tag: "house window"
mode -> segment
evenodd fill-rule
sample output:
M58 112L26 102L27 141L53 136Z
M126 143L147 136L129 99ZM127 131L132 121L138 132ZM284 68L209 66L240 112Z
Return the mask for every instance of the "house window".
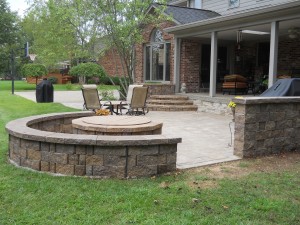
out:
M188 5L191 9L192 8L202 9L202 0L189 0Z
M146 82L147 81L170 81L170 49L171 45L169 42L165 42L163 39L162 33L161 31L157 29L152 32L151 41L149 45L148 43L145 47L145 61L144 59L145 64L144 66L145 70L144 73Z
M234 8L239 7L240 3L240 0L228 0L229 2L229 8Z

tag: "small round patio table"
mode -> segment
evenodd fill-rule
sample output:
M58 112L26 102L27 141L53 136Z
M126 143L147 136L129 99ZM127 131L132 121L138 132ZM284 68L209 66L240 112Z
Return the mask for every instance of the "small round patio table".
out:
M162 127L163 123L153 122L150 118L143 116L118 116L111 115L107 116L98 116L84 117L72 120L73 133L78 134L85 134L106 135L146 135L161 134Z

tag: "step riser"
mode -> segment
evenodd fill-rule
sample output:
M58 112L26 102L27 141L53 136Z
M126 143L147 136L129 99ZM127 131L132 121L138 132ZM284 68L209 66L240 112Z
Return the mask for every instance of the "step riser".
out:
M149 97L149 99L164 100L187 100L190 98L183 96L179 96L173 95L175 96L170 95L172 96L168 95L164 96L165 95L153 95Z
M163 105L193 105L193 102L171 102L155 101L147 101L147 104Z
M149 111L176 111L180 112L181 111L197 111L197 109L193 109L195 108L191 109L187 108L179 109L165 108L149 108L148 106Z
M147 101L147 106L150 111L197 111L198 107L194 105L193 101L189 100L189 98L185 96L169 95L152 95Z

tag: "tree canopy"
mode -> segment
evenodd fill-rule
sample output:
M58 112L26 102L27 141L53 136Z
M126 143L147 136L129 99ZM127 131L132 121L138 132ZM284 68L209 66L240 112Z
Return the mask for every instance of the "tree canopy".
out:
M45 75L47 75L47 71L48 72L45 66L41 64L36 64L31 63L23 65L22 70L22 74L27 77L39 77Z
M114 47L122 59L123 64L123 69L122 74L128 76L132 75L134 60L134 51L133 47L135 43L140 42L142 38L141 34L142 24L148 22L154 23L161 18L156 16L151 18L145 16L146 11L154 0L46 0L33 0L28 14L25 18L23 24L25 30L29 33L32 38L33 42L32 50L38 55L38 59L47 65L51 65L60 61L69 60L76 64L82 61L98 60L97 59L102 49ZM166 0L160 0L162 4Z
M78 76L91 77L95 76L97 77L101 77L105 76L105 73L103 69L99 64L89 62L87 63L83 63L79 64L76 66L72 67L69 73L74 76Z
M0 74L1 76L6 75L9 73L10 67L10 60L11 50L20 48L20 43L22 39L22 33L19 31L21 30L19 26L19 20L16 13L12 12L11 11L7 4L6 0L0 0Z

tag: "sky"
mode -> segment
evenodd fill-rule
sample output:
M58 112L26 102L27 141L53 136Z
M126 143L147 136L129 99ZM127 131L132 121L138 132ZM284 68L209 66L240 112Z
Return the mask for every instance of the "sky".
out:
M6 0L8 4L10 7L11 11L17 11L20 16L23 16L24 12L28 6L27 5L26 0Z

